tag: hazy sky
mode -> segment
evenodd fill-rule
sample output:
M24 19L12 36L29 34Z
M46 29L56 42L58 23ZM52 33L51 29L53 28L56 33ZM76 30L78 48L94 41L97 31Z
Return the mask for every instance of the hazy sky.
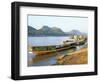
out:
M46 25L50 27L56 27L61 28L64 32L68 32L74 29L77 30L81 31L82 32L86 32L87 34L88 30L88 18L86 17L71 17L65 16L67 17L61 16L46 16L32 15L28 15L28 25L29 25L37 29L39 29L43 26Z

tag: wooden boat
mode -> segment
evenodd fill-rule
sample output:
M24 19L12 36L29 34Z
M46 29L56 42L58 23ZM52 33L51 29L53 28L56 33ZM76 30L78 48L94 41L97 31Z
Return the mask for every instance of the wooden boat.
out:
M33 50L33 53L37 55L45 55L51 53L56 52L56 50L51 50L43 51L39 51Z
M55 47L56 48L55 46L36 46L32 47L32 52L37 55L41 55L48 54L53 52L57 52L56 51Z
M53 45L47 46L33 46L32 48L32 52L37 55L45 55L51 53L58 52L64 50L66 50L72 48L76 48L77 45L81 45L85 44L86 41L84 39L82 40L83 39L76 41L74 39L70 39L70 40L63 41L63 44L59 45L55 45L51 46Z
M87 41L84 39L82 40L77 41L78 46L79 45L82 45L86 43Z
M75 43L70 43L72 44L61 45L47 46L38 46L32 47L32 52L37 55L45 55L51 53L57 52L68 49L72 48L76 48L76 47Z
M76 45L77 46L85 44L87 41L86 39L77 40L71 39L69 40L63 41L64 44L68 44L69 43L70 44L75 43Z

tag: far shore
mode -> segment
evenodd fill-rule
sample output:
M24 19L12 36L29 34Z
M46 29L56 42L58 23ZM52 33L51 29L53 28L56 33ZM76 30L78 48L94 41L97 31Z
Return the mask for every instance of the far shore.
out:
M54 36L50 35L52 36L47 35L49 36L42 35L44 36L40 35L41 36L35 35L37 36L33 35L35 36L29 35L27 36L30 37L70 37L72 35L66 35Z

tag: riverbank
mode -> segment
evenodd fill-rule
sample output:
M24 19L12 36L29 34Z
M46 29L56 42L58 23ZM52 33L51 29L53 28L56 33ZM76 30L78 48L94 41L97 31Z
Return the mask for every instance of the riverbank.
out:
M66 65L71 64L69 65L74 64L72 65L77 64L87 64L88 62L88 52L87 48L82 48L84 49L81 49L77 51L73 52L63 56L58 56L56 57L57 61L57 64L62 65Z

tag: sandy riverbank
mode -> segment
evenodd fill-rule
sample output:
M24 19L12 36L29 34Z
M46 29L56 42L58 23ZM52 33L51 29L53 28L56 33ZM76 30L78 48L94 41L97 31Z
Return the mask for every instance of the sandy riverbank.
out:
M68 64L87 64L88 62L88 52L87 48L85 48L81 49L81 50L70 53L68 55L62 56L57 57L57 63L61 65L63 64L67 65Z

